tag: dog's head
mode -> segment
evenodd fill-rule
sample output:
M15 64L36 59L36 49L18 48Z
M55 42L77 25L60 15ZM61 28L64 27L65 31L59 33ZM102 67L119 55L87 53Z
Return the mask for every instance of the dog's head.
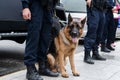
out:
M74 21L70 14L68 16L68 25L66 26L66 30L67 34L66 37L74 43L78 42L78 40L81 36L83 32L83 28L86 20L86 18L83 19L79 21Z

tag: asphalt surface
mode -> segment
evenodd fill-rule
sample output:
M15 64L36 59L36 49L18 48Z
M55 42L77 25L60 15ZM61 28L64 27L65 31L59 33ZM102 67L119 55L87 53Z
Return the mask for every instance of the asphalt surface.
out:
M59 77L53 78L55 77L41 76L45 79L43 80L120 80L120 41L118 41L114 44L116 44L115 51L113 51L110 53L105 53L100 51L100 54L106 58L108 59L105 61L99 61L95 60L95 64L93 65L87 64L83 62L84 52L82 48L82 51L79 52L79 49L76 55L75 53L75 63L77 71L81 74L80 75L79 77L74 77L72 74L69 62L68 63L66 66L66 69L69 75L69 78L65 78L61 77L61 74ZM23 70L10 74L0 77L0 80L26 80L25 75L26 77L26 70Z

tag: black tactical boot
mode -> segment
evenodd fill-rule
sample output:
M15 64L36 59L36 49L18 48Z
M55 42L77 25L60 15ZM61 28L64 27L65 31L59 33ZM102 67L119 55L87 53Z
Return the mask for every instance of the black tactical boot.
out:
M27 71L26 78L29 80L43 80L43 77L42 79L36 69L35 65L30 65L28 66L27 67Z
M108 49L105 45L106 44L101 44L101 51L109 53L110 52L112 51Z
M104 58L101 56L100 55L98 51L93 51L92 59L93 58L95 60L103 60L103 61L107 59L105 58Z
M109 50L114 51L116 49L111 46L112 45L107 45L107 47Z
M39 74L42 75L53 77L58 77L59 75L59 73L55 72L57 73L50 71L50 69L48 69L47 63L48 65L47 61L43 62L42 60L40 63L39 61Z
M90 55L90 51L85 51L84 58L84 62L88 63L89 64L94 64L94 63Z

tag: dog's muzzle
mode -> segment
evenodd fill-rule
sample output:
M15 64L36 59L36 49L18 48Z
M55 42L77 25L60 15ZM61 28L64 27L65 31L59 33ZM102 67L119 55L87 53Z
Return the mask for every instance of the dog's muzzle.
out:
M78 40L79 33L75 31L73 31L72 33L71 31L72 42L76 43Z

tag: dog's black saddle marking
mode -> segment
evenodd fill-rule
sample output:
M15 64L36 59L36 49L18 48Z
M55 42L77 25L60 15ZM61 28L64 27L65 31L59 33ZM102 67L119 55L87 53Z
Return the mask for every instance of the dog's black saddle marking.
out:
M53 21L52 30L51 34L52 32L51 42L49 48L48 53L53 53L51 54L55 57L56 53L55 49L56 50L54 42L54 37L55 39L56 35L57 37L60 31L65 25L64 21L62 21L64 22L60 21L59 17L55 16L53 16Z

